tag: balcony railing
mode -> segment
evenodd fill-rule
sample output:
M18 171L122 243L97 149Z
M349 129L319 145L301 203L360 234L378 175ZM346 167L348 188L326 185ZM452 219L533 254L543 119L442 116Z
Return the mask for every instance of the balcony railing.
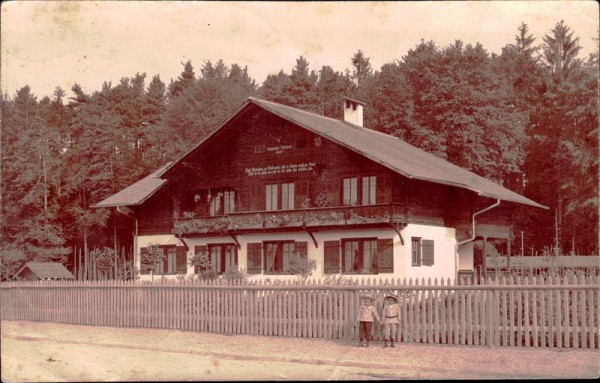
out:
M175 219L173 232L180 235L189 234L202 234L221 233L229 231L273 229L278 228L299 228L306 227L311 228L333 226L343 226L390 223L390 224L406 222L407 212L405 207L395 204L385 204L381 205L328 207L278 211L238 212L216 217L179 217Z

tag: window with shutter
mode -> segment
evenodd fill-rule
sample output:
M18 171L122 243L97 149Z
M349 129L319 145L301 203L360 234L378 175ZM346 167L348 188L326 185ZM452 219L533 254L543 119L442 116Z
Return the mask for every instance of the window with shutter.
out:
M414 238L411 238L411 250L412 266L421 266L421 238L416 237L412 237Z
M340 253L341 241L324 241L324 274L339 274L341 270L340 265Z
M181 274L186 274L187 272L187 255L186 248L182 246L178 246L176 249L176 273Z
M378 273L394 273L393 258L393 239L389 239L377 239L377 246L378 252L377 256L378 262Z
M341 239L342 259L342 272L349 274L376 274L378 269L377 244L377 238L353 238L351 239Z
M261 264L261 256L262 248L261 243L249 243L247 246L247 274L260 274L262 269Z
M432 240L422 240L422 264L426 266L432 266L434 263L434 241Z

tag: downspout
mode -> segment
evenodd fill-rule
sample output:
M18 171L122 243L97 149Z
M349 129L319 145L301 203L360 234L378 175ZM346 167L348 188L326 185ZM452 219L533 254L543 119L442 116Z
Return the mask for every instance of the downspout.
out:
M138 226L138 220L136 217L132 216L121 210L120 211L120 206L116 206L116 211L131 219L135 220L135 229L133 241L133 250L134 252L133 257L134 263L134 267L137 267L137 254Z
M471 238L458 242L455 246L455 281L458 281L459 261L459 257L458 248L462 245L472 241L476 238L476 223L475 218L476 216L499 206L501 200L497 199L495 203L479 211L475 212L472 216L472 234Z

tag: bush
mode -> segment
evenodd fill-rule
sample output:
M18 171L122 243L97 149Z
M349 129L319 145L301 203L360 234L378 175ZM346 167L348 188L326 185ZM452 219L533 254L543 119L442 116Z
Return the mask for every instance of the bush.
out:
M313 271L316 271L317 263L315 259L310 259L306 256L302 256L297 251L290 256L289 261L288 269L290 273L297 276L300 280L304 281L312 275Z
M204 252L193 255L190 259L188 263L192 266L197 270L199 278L205 280L212 280L218 278L218 273L212 269L212 265L207 252Z

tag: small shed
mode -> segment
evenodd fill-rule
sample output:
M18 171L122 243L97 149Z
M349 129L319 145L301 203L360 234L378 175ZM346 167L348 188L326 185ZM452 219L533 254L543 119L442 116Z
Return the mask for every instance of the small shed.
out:
M12 278L16 280L32 280L30 281L49 279L75 279L74 275L60 263L52 262L29 262L21 268Z

